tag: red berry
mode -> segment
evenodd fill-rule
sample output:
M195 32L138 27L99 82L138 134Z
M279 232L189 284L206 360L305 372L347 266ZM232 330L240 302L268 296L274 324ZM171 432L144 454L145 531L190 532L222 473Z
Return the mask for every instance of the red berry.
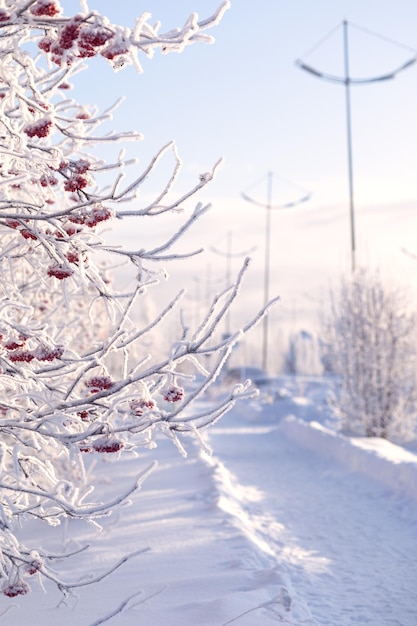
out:
M108 60L112 60L116 57L128 53L128 48L126 44L122 42L115 41L114 43L110 43L110 45L103 49L100 54Z
M80 232L80 229L77 229L71 226L65 226L64 229L67 235L70 236L71 236L77 233L78 232Z
M90 58L96 55L96 53L95 49L91 46L85 44L83 45L79 45L78 50L78 56L81 58Z
M66 169L69 165L68 161L66 161L62 160L59 164L57 168L50 168L56 171L62 171Z
M93 393L96 393L101 390L107 390L113 387L114 383L109 376L94 376L85 383L87 387L91 388Z
M1 8L0 11L0 22L8 21L10 19L10 15L4 10L6 9Z
M79 264L80 256L78 252L69 250L67 254L67 258L70 263ZM84 264L88 261L88 256L84 253L82 253L81 258Z
M10 361L15 362L25 362L29 363L30 362L34 359L34 355L24 350L19 350L19 349L11 352L9 356Z
M52 277L56 277L57 279L62 280L71 276L74 272L72 269L61 265L56 264L58 265L50 266L47 271L48 276Z
M15 220L6 220L6 225L11 228L16 229L22 224L19 221Z
M52 127L52 120L44 118L34 123L27 126L24 130L25 134L26 134L30 137L36 136L40 138L43 138L49 135L50 131Z
M65 24L62 28L59 35L59 42L62 48L66 50L72 48L74 42L78 37L80 30L81 26L79 20L77 16Z
M84 188L88 185L88 178L78 174L76 174L64 182L64 188L66 191L73 192L80 190Z
M71 251L69 251L66 256L67 256L67 258L70 263L74 263L78 264L79 260L79 256L77 252Z
M38 43L38 47L42 50L47 53L51 51L51 47L54 42L53 38L49 36L45 36L40 39Z
M24 346L26 341L27 340L23 340L21 343L17 343L16 341L11 340L5 343L4 344L4 348L7 350L15 350Z
M85 410L84 410L77 412L77 415L84 421L88 421L89 419L89 411Z
M33 354L36 359L40 361L52 361L56 359L60 359L64 352L64 347L62 346L49 347L41 344L36 349Z
M83 28L79 36L79 45L89 47L98 47L102 46L114 36L110 32L103 29L97 29L89 28L91 29Z
M72 166L73 171L78 174L82 174L86 173L89 169L91 165L89 161L82 159L78 161L73 163Z
M24 227L21 231L20 229L20 234L27 240L31 239L32 240L37 240L38 238L33 232L25 228Z
M27 594L30 590L29 585L22 580L18 579L13 583L6 583L2 588L2 593L8 597L15 597L19 595L23 595Z
M164 400L168 402L177 402L183 399L184 395L184 389L181 387L171 386L167 391L164 396Z
M59 66L63 65L62 64L62 56L55 54L51 56L51 61L55 64Z
M36 559L26 566L26 574L30 576L31 576L35 574L42 568L43 564L43 563L40 559Z
M87 217L84 213L84 215L78 214L73 214L68 217L68 220L73 223L82 225L86 223Z
M111 441L110 439L106 441L98 442L94 443L93 448L96 452L105 453L115 453L121 450L124 446L122 442L115 440Z
M42 187L53 186L57 185L58 181L54 176L50 176L42 175L40 179L39 178L39 182Z
M112 214L111 210L105 207L100 206L92 209L91 213L88 217L85 223L88 227L92 228L96 226L99 222L105 221L111 218Z
M37 0L30 8L30 12L35 16L39 17L42 16L53 17L61 12L61 8L56 0Z
M155 408L156 404L151 398L148 399L142 398L138 399L135 399L129 402L129 406L131 411L135 416L139 416L143 415L145 408L150 409Z

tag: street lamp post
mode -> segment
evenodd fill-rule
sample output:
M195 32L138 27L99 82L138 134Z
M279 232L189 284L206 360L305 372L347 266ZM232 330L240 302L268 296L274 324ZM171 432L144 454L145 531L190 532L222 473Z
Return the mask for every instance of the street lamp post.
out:
M225 251L219 249L211 245L211 250L215 253L220 255L226 257L226 265L225 284L225 288L230 287L231 283L232 263L232 258L243 257L247 256L256 249L256 245L248 249L234 253L232 251L232 232L228 230L227 237L227 242ZM230 319L230 309L229 307L226 314L225 323L225 335L229 337L231 332Z
M310 197L310 193L305 193L300 197L297 200L283 204L274 206L272 204L272 192L273 172L268 172L267 177L267 188L266 203L259 202L250 197L247 193L242 193L242 197L249 202L266 209L265 238L264 284L264 306L266 307L269 301L270 295L270 262L271 240L271 214L273 209L280 209L291 208L307 201ZM267 314L263 319L262 359L262 367L266 373L268 369L268 335L269 319Z
M351 253L351 268L354 273L356 266L355 214L354 195L353 160L352 141L351 107L350 90L351 84L364 85L393 79L400 72L409 67L416 62L417 56L414 50L414 56L394 71L386 74L372 77L355 79L351 77L349 65L349 50L348 27L349 23L345 20L343 23L343 47L344 69L344 76L340 77L324 73L317 70L300 59L296 59L296 65L316 77L330 82L345 85L345 101L346 121L348 174L349 196L350 231ZM375 34L368 31L368 34Z
M268 172L267 177L267 194L266 213L265 236L265 250L264 293L264 307L266 307L269 300L270 268L271 227L272 179L272 172ZM263 368L265 372L267 371L268 351L268 316L266 315L263 320L263 336L262 359Z

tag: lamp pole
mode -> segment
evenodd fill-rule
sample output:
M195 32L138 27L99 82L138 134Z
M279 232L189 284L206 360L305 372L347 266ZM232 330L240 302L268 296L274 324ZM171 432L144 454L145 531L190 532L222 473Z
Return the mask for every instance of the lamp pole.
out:
M213 246L210 248L213 252L222 256L226 257L226 265L225 284L225 288L230 287L231 283L232 258L248 256L252 252L256 249L256 245L247 250L234 253L232 251L232 232L228 230L227 236L226 251L219 250L219 249ZM231 331L230 320L230 309L229 307L226 314L225 323L225 332L226 336L230 336Z
M268 172L267 177L267 192L266 213L265 236L264 286L264 307L266 307L269 301L270 269L270 255L271 233L271 219L272 187L272 172ZM262 365L265 372L267 372L268 358L268 315L265 315L263 319L263 335L262 358Z
M348 30L349 22L345 19L342 24L343 26L343 44L344 76L341 77L324 73L317 70L300 59L296 59L296 65L316 77L330 82L345 85L345 101L346 121L348 176L350 228L351 268L353 273L356 268L356 248L355 225L354 181L353 170L352 129L351 118L351 108L350 87L352 84L363 85L384 81L392 79L401 71L409 67L416 62L417 58L415 51L413 57L399 67L394 71L386 74L372 77L355 79L351 77L349 65L349 45ZM377 34L366 31L369 34L377 36ZM412 49L402 45L401 46L410 50Z
M351 243L351 269L353 273L356 268L356 249L355 226L354 196L353 175L352 131L351 116L350 82L349 67L349 54L348 31L348 24L345 20L343 24L344 46L345 92L346 120L347 144L348 170L349 202L350 227Z
M271 241L271 218L272 210L279 209L292 208L310 199L310 193L305 193L295 201L275 206L272 205L272 186L274 174L270 171L267 175L267 186L266 203L259 202L250 197L247 193L242 193L242 197L246 200L256 205L266 209L265 236L265 250L264 273L264 306L268 305L270 294L270 263ZM269 319L267 314L263 319L262 359L262 367L266 373L268 370L268 337Z

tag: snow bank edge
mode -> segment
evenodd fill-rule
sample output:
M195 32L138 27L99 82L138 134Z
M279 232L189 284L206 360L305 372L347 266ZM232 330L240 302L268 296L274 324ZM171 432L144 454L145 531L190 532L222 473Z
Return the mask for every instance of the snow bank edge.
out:
M372 478L399 496L411 498L417 501L417 456L407 452L402 448L385 440L353 438L336 433L316 422L305 422L290 414L280 424L278 428L286 437L309 449L324 458L330 459L342 465L350 471L360 473Z

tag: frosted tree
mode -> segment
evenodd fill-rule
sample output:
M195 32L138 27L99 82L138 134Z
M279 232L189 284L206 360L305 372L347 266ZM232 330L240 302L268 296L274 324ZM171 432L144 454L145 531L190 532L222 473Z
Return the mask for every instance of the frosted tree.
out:
M332 311L327 323L326 355L341 380L341 389L336 403L344 431L372 437L395 438L412 436L416 426L417 408L417 383L416 318L402 289L385 283L380 274L361 269L352 278L342 280L340 289L332 298Z
M226 340L216 340L215 331L238 292L248 261L244 263L235 283L216 296L198 328L191 329L181 315L179 293L154 319L138 328L132 320L136 309L156 281L152 263L178 258L171 248L208 208L199 203L167 241L156 248L148 249L144 240L132 251L107 244L99 229L115 220L157 216L180 208L212 180L218 165L200 177L187 194L175 194L175 184L181 165L174 143L163 147L142 171L120 151L112 163L103 160L91 149L126 141L139 142L140 132L100 134L100 127L111 115L69 97L71 75L87 67L86 60L101 55L116 71L131 63L141 72L140 55L152 56L156 50L178 52L193 42L211 42L206 30L218 23L229 4L224 1L213 16L201 21L193 14L182 28L162 34L159 23L152 27L149 13L139 17L132 28L112 24L81 1L80 14L66 18L57 0L3 0L0 6L0 107L1 119L0 206L0 572L2 593L11 598L28 593L31 575L52 579L65 594L84 583L65 582L50 566L53 556L19 540L19 529L35 518L55 527L65 518L93 520L108 513L139 487L150 468L145 468L131 489L106 504L96 504L84 467L85 459L97 453L119 456L140 446L152 446L158 431L171 438L184 454L183 435L196 435L226 412L236 400L248 398L254 391L239 385L210 408L198 411L192 403L212 384L239 337L265 313ZM168 183L148 205L137 202L140 186L166 154L170 154L174 163ZM147 352L146 338L171 314L181 318L180 332L161 358ZM136 287L121 294L98 262L104 255L124 259L135 269ZM188 392L186 383L191 371L199 374L200 385ZM207 355L212 355L210 370L206 369Z

